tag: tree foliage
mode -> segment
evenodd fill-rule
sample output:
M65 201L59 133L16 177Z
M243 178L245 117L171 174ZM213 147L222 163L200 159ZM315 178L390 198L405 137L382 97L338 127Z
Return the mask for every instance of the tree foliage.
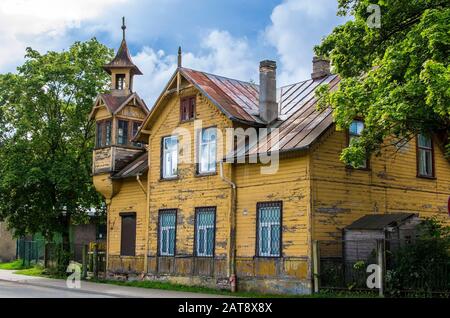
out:
M346 128L355 117L364 117L365 128L361 137L342 152L341 159L348 163L362 163L366 155L380 150L387 137L394 136L393 143L400 146L412 138L418 133L435 134L443 147L446 147L446 155L450 157L450 68L449 64L450 48L450 2L441 0L339 0L339 15L352 15L353 19L342 25L335 28L315 49L316 54L330 58L335 72L341 76L340 88L330 93L325 85L318 90L322 106L331 105L337 125ZM381 10L381 28L371 28L366 21L372 13L368 8L370 3L379 5Z
M112 51L94 39L84 42L76 42L67 51L42 54L27 47L24 64L17 69L17 74L0 74L0 219L6 219L17 235L40 232L47 236L58 231L67 237L69 222L83 222L87 216L86 212L93 207L101 208L102 200L93 187L91 177L91 161L93 144L94 122L87 119L97 93L107 88L109 78L101 67L112 57Z

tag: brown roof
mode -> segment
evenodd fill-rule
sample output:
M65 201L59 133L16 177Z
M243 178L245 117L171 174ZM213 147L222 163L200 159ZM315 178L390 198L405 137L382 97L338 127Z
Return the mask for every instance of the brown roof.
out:
M109 94L100 94L101 97L105 103L105 104L111 112L111 113L115 113L131 95L131 94L124 96L116 96Z
M228 78L216 75L185 68L180 68L181 73L231 119L248 123L254 123L263 124L263 122L258 116L259 92L258 85L251 83Z
M279 118L267 128L278 128L278 136L271 132L265 138L260 138L258 143L253 145L239 145L234 153L228 154L227 157L252 156L269 151L287 151L307 148L333 124L332 111L330 107L322 110L317 109L318 100L315 95L315 90L322 84L329 84L330 90L336 90L340 80L337 75L331 75L316 79L311 79L294 84L285 86L278 89L279 108L280 112ZM204 95L209 98L229 119L257 127L267 127L263 120L259 118L259 86L255 84L186 68L178 68L178 71ZM174 73L168 85L174 80L176 73Z
M396 227L400 225L410 218L413 217L418 217L418 215L414 213L391 213L387 214L378 214L366 215L360 218L349 225L344 229L349 230L382 230L388 227Z
M136 65L132 62L130 54L125 39L123 39L115 57L111 62L103 66L104 69L110 74L111 74L111 69L114 68L131 68L133 73L134 74L138 75L142 75L142 73Z
M139 155L133 160L131 160L129 164L128 164L121 170L112 176L113 179L121 179L130 177L134 177L138 175L140 175L148 170L148 153L146 150L145 152Z

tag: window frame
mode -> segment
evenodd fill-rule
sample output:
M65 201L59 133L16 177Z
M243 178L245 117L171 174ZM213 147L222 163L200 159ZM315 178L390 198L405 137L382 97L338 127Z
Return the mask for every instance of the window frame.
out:
M116 140L116 144L120 146L127 146L131 143L129 142L130 138L130 120L125 119L117 118L117 123ZM127 123L127 131L125 135L124 133L125 143L119 143L119 139L120 135L119 132L120 126L120 122L124 122Z
M131 120L130 123L131 123L130 138L129 138L131 145L135 147L142 148L142 143L138 142L131 142L131 140L137 135L137 131L138 133L140 127L142 126L143 122L141 121ZM134 127L136 123L138 125L136 133L136 135L134 134Z
M217 219L217 207L215 206L203 206L201 207L195 207L194 220L194 236L193 253L195 257L204 258L215 258L216 239L217 223L216 225ZM206 212L206 210L212 210L213 216L213 237L212 254L210 255L203 255L205 254L200 255L197 248L198 246L198 218L200 213L205 212Z
M108 147L112 145L112 120L113 119L110 118L106 119L100 120L96 122L96 130L95 143L95 147L96 149L101 148ZM107 133L107 129L106 129L109 125L109 143L107 143L107 138L108 134ZM101 128L101 132L100 145L99 143L99 128Z
M196 95L191 95L184 97L180 98L180 105L179 109L180 115L180 121L181 123L190 121L195 120L196 116ZM187 103L188 103L186 111L187 115L187 118L183 118L185 113L183 107L183 103L187 101ZM193 101L192 105L191 101Z
M218 147L217 138L217 126L212 126L200 129L197 133L197 153L196 155L198 159L196 165L196 174L197 176L201 176L216 175L217 173L217 145ZM216 134L215 145L215 157L214 171L201 171L202 145L202 140L203 132L209 129L214 129Z
M115 89L118 90L124 90L125 88L125 84L126 74L124 73L116 73L115 76ZM119 87L119 83L123 84ZM122 80L120 81L119 82L119 77Z
M157 255L163 257L173 257L176 255L177 251L177 229L178 213L178 209L160 209L158 212L158 230L157 237L158 235L157 242ZM173 254L166 254L161 252L161 236L162 232L161 223L161 217L166 214L175 214L174 235L174 249Z
M434 144L433 139L431 135L428 137L430 139L431 147L429 148L419 146L419 135L425 135L423 134L417 134L416 137L416 177L420 178L429 179L434 179L436 178L435 171L435 159ZM431 164L432 174L430 175L424 175L420 174L420 151L422 150L431 151Z
M178 179L179 175L178 166L179 161L178 158L179 146L178 135L169 135L161 137L161 143L160 148L161 146L160 153L160 180L171 180ZM168 138L176 138L176 149L175 151L177 155L177 165L176 163L177 170L175 175L173 176L164 176L164 171L165 171L164 167L165 163L164 152L164 140Z
M283 239L283 201L266 201L264 202L257 202L256 207L256 233L255 252L255 256L259 258L279 258L283 257L283 249L282 251L283 243L282 245ZM280 211L280 215L279 226L280 230L279 237L279 255L262 255L260 252L260 207L268 207L270 206L275 206L279 207Z
M366 158L365 167L354 167L351 165L346 165L346 168L352 170L370 171L370 158ZM361 135L355 135L350 133L350 126L349 126L346 131L346 147L348 147L350 146L350 142L352 137L357 137ZM363 129L365 128L365 124L362 118L355 118L352 122L352 123L355 121L362 122L363 124Z

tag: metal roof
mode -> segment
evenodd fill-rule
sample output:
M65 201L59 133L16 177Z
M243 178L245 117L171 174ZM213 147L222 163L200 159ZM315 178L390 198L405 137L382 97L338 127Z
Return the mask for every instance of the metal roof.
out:
M242 121L250 124L254 123L263 124L263 122L258 116L259 94L259 89L258 85L251 83L228 78L216 75L185 68L179 68L181 74L195 86L217 106L231 119Z
M395 227L399 226L407 220L412 217L418 217L418 214L412 213L390 213L388 214L378 214L366 215L355 221L351 224L346 227L345 226L345 230L383 230L388 227Z
M110 74L111 74L111 69L116 68L130 68L133 74L138 75L142 75L142 73L136 65L132 62L130 54L125 39L123 39L115 57L114 58L111 62L103 66L104 69Z
M130 177L134 177L138 175L140 175L148 170L148 153L146 150L145 152L139 155L133 160L128 164L121 170L112 176L113 179L122 179Z

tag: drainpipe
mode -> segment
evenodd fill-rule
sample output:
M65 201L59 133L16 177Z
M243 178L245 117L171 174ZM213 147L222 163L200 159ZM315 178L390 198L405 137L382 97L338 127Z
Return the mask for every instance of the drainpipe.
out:
M223 161L220 161L220 176L222 180L231 186L232 191L230 201L231 206L230 209L229 222L230 226L229 231L229 236L228 259L228 263L229 279L231 288L231 292L236 292L236 288L237 284L236 279L236 205L237 201L236 194L236 184L231 181L224 176L223 169Z
M143 277L144 279L147 272L148 258L147 260L148 242L148 230L149 218L148 207L146 207L145 214L146 212L145 221L144 223L146 227L144 230L145 230L145 240L144 249L145 247L144 256L144 267L143 269L144 271L142 275L142 279ZM144 193L146 195L146 199L147 205L149 204L147 191L144 186L140 178L141 174L142 173L140 173L136 175L136 180ZM148 174L148 178L150 174L150 172L149 171Z
M147 192L140 178L141 174L137 174L136 176L136 180L144 193L145 194L147 195Z

